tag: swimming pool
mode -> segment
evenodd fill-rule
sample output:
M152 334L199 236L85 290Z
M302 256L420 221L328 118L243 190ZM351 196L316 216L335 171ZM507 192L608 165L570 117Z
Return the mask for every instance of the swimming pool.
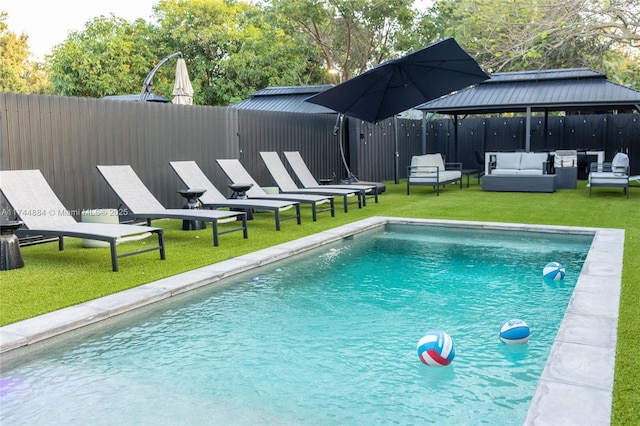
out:
M542 283L539 266L550 256L520 233L490 243L484 238L493 226L443 223L427 242L412 231L391 243L385 230L366 237L359 232L390 222L383 218L362 222L354 228L333 230L321 237L290 243L271 252L234 260L235 270L248 268L248 263L263 263L330 240L322 253L305 254L303 270L280 264L244 275L237 285L199 292L187 307L171 302L140 319L132 317L124 325L119 321L79 339L48 347L42 371L34 373L30 365L19 362L9 375L3 366L3 413L33 424L27 413L45 414L50 422L62 407L74 415L59 422L112 423L115 419L127 422L175 423L174 414L184 423L278 423L297 424L419 422L479 423L490 418L502 423L521 424L576 281L568 279L562 287ZM530 291L538 292L549 311L541 315L548 319L556 315L555 325L531 324L535 336L527 347L512 348L498 342L495 332L502 319L521 313L530 318ZM458 355L452 368L434 369L420 365L414 348L417 340L429 328L444 328L457 341ZM320 280L318 270L339 262L338 274L348 277L350 304L338 297L345 286ZM574 244L576 239L598 237L593 230L573 230L568 238L548 233L542 235L545 246ZM370 237L376 240L376 257L371 265L351 261L361 258L356 242ZM501 271L490 270L488 275L477 275L494 249L500 252ZM465 245L449 246L440 231L445 224L458 240L469 240ZM531 260L528 273L515 272L517 264L534 251L543 257ZM442 267L438 258L456 259L455 271L464 278L456 282L450 269ZM554 255L562 255L576 273L586 253L571 261L562 250ZM505 304L500 298L506 286L518 290ZM422 275L410 271L409 262L426 269ZM223 265L213 266L219 278L227 274ZM441 406L438 400L451 399L453 408ZM470 377L477 382L473 391L465 386ZM130 407L132 398L151 402ZM473 314L458 325L451 319ZM500 396L491 394L502 386L508 391ZM515 263L504 262L518 252ZM440 306L449 314L435 315ZM382 267L386 256L392 266ZM392 279L382 272L390 267ZM172 336L172 344L159 337ZM356 234L355 241L341 239ZM150 378L139 373L153 371ZM214 337L213 343L201 338Z

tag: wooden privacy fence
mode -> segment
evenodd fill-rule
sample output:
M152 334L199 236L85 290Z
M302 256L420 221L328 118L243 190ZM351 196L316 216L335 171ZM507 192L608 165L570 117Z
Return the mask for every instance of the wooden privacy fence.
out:
M342 179L347 176L342 159L343 153L351 171L363 180L393 181L395 177L404 178L412 155L428 152L442 152L449 161L461 161L464 168L476 168L474 152L524 149L524 117L495 118L469 117L458 121L457 131L450 119L425 120L389 119L373 124L350 118L345 119L343 132L334 133L336 114L310 114L241 110L215 107L130 102L83 98L0 93L0 169L40 169L67 208L75 215L86 209L118 207L119 202L94 168L99 164L130 164L162 204L173 209L185 203L177 192L183 186L167 165L171 160L195 160L221 191L226 192L227 179L215 163L216 158L238 158L261 185L271 187L272 181L259 156L259 151L299 150L316 177ZM574 149L603 150L609 160L617 150L629 151L632 174L640 174L640 114L558 117L533 117L531 150ZM3 216L10 216L5 200L0 200ZM339 136L343 137L341 151Z

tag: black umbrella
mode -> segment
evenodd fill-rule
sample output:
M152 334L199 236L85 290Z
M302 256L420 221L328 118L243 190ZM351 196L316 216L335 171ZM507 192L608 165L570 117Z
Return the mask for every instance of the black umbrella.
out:
M331 108L340 113L374 123L449 93L483 81L489 78L480 68L478 64L461 48L453 38L448 38L403 57L385 62L347 81L307 99L305 101Z
M489 78L480 68L476 61L461 48L453 38L448 38L403 57L385 62L347 81L311 97L305 101L327 107L339 113L374 123L392 116L449 93L483 81ZM399 183L399 176L397 136L397 122L394 121L396 150L395 155L395 182ZM350 181L352 175L345 161Z

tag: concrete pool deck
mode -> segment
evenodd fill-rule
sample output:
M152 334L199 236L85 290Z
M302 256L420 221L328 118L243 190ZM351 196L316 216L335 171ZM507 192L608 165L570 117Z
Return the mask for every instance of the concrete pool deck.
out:
M488 229L590 235L594 238L530 405L524 425L575 424L604 425L610 424L620 290L624 244L624 229L572 227L484 222L373 217L241 256L44 315L5 326L0 328L0 355L2 362L18 358L27 351L47 344L47 340L73 332L82 332L83 327L101 322L186 292L218 282L223 279L342 239L387 224L428 225L459 228Z

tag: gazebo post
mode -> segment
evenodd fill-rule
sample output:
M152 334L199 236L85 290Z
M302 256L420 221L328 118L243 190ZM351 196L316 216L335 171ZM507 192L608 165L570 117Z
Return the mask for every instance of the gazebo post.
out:
M525 148L525 152L530 152L531 136L531 106L527 106L526 109L526 115Z
M548 109L545 108L544 113L544 127L543 125L544 133L544 145L545 149L549 149L548 142Z
M458 115L454 113L454 150L455 158L454 162L458 160L457 156L458 136ZM451 162L451 160L448 161Z
M421 154L426 154L427 152L427 134L428 130L427 123L427 112L424 110L422 110L422 124L421 145Z

